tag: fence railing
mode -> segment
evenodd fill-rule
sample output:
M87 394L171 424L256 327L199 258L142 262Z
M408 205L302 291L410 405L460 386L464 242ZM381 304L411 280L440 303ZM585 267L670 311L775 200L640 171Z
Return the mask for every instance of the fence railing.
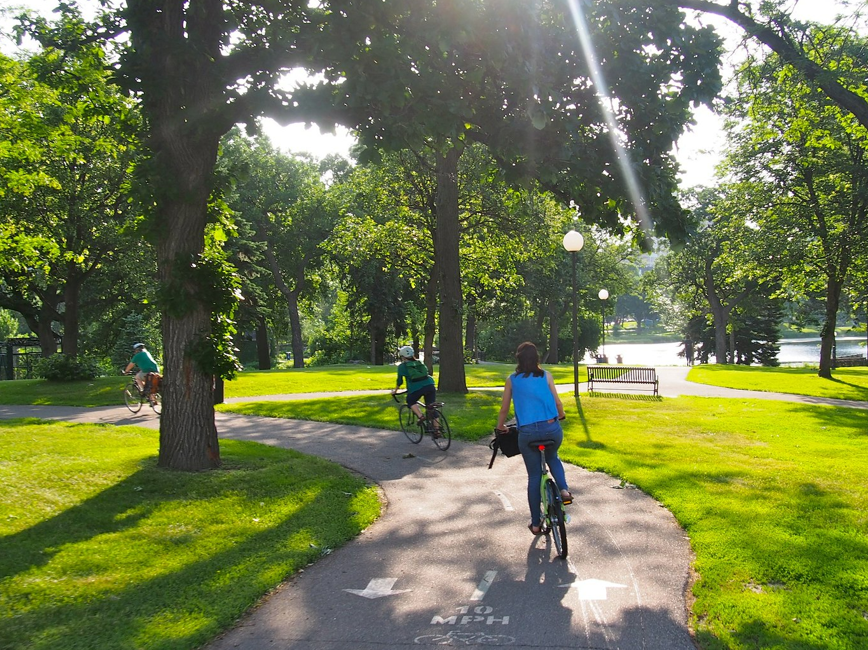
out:
M12 338L0 343L0 380L30 379L35 377L34 367L36 363L41 357L41 348L38 338Z

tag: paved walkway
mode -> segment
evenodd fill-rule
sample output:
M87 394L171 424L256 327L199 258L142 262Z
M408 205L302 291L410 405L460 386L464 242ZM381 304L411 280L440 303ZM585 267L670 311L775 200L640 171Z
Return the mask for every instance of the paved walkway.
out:
M454 441L449 451L440 453L429 439L412 446L400 432L217 413L220 436L282 446L328 458L368 477L380 486L388 504L382 518L352 542L291 579L208 648L214 650L274 648L312 650L408 648L423 645L502 645L514 648L548 648L692 650L685 595L689 587L691 554L687 538L670 513L641 491L622 488L614 478L567 465L567 477L576 499L568 527L569 559L558 560L546 537L533 537L527 530L526 472L520 459L498 458L492 470L486 469L491 454L485 445ZM134 416L122 408L0 407L0 418L27 416L157 427L158 421L148 408ZM661 368L661 394L787 399L791 398L687 384L686 368Z

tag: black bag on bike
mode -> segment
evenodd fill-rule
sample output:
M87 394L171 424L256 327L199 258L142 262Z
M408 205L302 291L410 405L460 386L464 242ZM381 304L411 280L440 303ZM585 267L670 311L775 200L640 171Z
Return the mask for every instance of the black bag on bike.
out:
M513 425L508 425L508 430L504 433L494 429L494 437L489 444L489 448L493 451L490 463L488 469L492 467L498 451L507 457L512 457L520 454L518 438L518 428Z

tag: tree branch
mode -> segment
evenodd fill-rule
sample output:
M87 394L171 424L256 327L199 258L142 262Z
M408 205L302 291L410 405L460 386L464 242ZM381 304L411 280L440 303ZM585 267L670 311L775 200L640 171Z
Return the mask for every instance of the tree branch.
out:
M782 60L796 68L805 78L817 84L831 100L843 109L851 113L864 127L868 129L868 100L846 88L833 73L808 58L805 53L798 48L787 35L776 32L770 25L762 25L751 16L740 11L737 0L731 0L727 5L720 5L708 0L657 0L658 4L696 10L721 16L726 18L743 29L750 36L764 44L780 56Z

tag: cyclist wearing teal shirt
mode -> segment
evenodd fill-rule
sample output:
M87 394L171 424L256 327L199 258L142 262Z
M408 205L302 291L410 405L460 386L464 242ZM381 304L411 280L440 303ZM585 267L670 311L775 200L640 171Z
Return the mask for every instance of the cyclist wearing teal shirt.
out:
M129 373L134 366L140 368L135 376L136 382L140 390L144 390L144 383L145 375L150 372L159 373L159 368L156 362L143 343L138 343L133 346L135 352L125 370L125 374Z
M531 514L531 521L528 527L535 536L541 533L541 519L539 487L542 475L538 452L530 443L534 441L548 439L554 440L555 444L545 449L546 461L559 488L564 505L572 503L572 497L567 484L564 468L557 451L563 440L563 432L559 421L565 418L564 409L555 387L552 375L540 367L538 350L532 342L523 342L518 348L515 356L518 362L515 372L508 377L506 381L496 428L501 431L506 431L505 423L509 414L510 402L513 406L519 431L519 447L528 472L528 502Z

